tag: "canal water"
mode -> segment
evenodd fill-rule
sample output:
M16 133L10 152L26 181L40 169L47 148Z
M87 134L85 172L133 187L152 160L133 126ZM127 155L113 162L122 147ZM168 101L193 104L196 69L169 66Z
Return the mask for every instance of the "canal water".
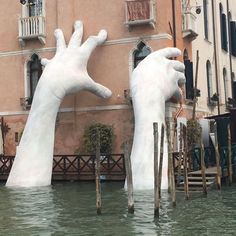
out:
M123 188L123 183L102 183L102 215L97 216L95 204L95 184L91 182L87 183L56 183L49 187L9 189L3 186L0 187L0 235L20 235L24 236L41 235L45 236L58 235L109 236L122 236L145 235L150 236L154 235L193 236L210 235L215 236L236 235L236 186L230 187L224 187L222 191L213 190L209 193L207 198L200 193L193 193L189 201L184 200L184 195L181 193L177 193L177 207L173 208L167 193L162 193L162 200L159 220L154 220L153 213L153 191L141 191L135 192L135 214L127 214L127 195Z

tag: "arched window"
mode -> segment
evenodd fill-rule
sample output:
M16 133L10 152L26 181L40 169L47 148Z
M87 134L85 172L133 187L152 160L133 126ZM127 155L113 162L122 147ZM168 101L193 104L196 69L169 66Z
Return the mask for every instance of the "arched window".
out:
M210 61L208 60L206 64L206 68L207 80L207 86L208 94L208 98L211 98L213 94L212 79L212 70Z
M137 66L145 57L151 53L151 51L144 42L141 41L138 45L136 50L135 50L133 54L134 58L134 68L138 67Z
M220 20L221 36L221 44L222 50L223 48L226 52L228 50L227 43L227 20L226 16L223 12L223 7L221 3L219 4Z
M32 102L32 101L36 87L38 83L40 77L42 73L42 69L41 62L38 56L39 55L34 54L31 56L31 60L27 63L28 75L28 83L27 81L29 91L28 92L29 97L28 99L28 103L31 104Z
M30 17L37 16L41 16L42 14L42 0L29 0L27 1L28 15Z
M223 70L223 74L224 88L225 100L225 104L227 104L228 96L229 98L228 88L228 84L227 71L225 67Z

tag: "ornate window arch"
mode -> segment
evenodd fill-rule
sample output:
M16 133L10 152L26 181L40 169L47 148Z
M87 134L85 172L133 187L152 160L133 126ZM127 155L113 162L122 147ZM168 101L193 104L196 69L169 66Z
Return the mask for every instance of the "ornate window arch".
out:
M26 65L27 69L26 84L26 92L27 102L29 106L32 102L32 101L35 91L37 85L40 77L42 73L42 69L41 60L37 54L33 54L30 59L27 63Z
M138 49L134 50L133 55L133 68L136 68L139 63L147 56L151 53L151 49L142 41L138 43L137 48Z
M206 70L207 80L207 84L208 98L211 98L213 96L213 92L212 79L212 71L211 64L209 60L207 60L206 65Z

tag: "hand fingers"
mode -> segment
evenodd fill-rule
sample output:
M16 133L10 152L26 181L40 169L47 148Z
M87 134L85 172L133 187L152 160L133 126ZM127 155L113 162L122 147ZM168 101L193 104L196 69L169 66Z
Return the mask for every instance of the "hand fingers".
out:
M82 38L83 34L83 25L81 21L76 21L74 25L74 31L73 35L72 35L69 43L68 48L76 48L81 45Z
M181 85L185 84L186 79L184 73L176 71L175 72L175 77L177 82L179 86L183 86Z
M45 59L47 58L42 58L41 60L41 64L42 66L46 66L51 60Z
M170 66L174 68L176 71L181 72L183 73L185 70L185 66L182 62L175 60L171 60L170 62Z
M100 97L104 98L108 98L111 97L112 93L109 89L102 85L98 83L94 82L93 81L87 89L89 91Z
M56 29L54 33L54 34L56 38L56 44L57 50L56 48L56 53L58 53L65 49L66 47L66 45L64 37L62 30L58 29Z
M167 58L171 58L180 56L181 55L181 51L178 48L168 47L167 48L161 49L150 54L150 56L154 57L157 56L162 56Z
M181 89L179 87L175 92L173 96L174 96L174 97L177 101L181 101L182 97L183 97L183 93Z

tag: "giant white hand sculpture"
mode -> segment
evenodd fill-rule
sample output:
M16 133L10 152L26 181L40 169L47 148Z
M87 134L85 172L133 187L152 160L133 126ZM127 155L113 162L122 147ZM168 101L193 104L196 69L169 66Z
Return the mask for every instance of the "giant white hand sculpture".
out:
M107 88L93 81L88 74L87 69L87 63L92 51L106 40L107 34L106 30L101 30L97 36L90 36L80 47L83 33L83 27L82 22L77 21L74 26L74 32L67 47L61 30L57 29L55 33L57 44L57 49L54 58L50 60L43 59L41 63L45 65L45 68L37 86L30 112L16 155L10 174L7 181L6 186L41 186L50 185L51 181L53 158L55 123L58 110L62 100L65 95L77 92L81 90L87 90L103 98L107 98L111 96L111 91Z
M175 94L180 93L179 85L185 82L184 70L185 70L183 63L175 60L171 60L167 58L177 57L181 54L180 50L173 48L167 48L154 52L149 55L142 61L138 65L133 72L131 77L130 84L135 120L135 128L133 144L131 154L131 158L133 178L133 183L134 189L154 189L154 147L153 126L153 122L158 122L159 135L161 129L161 125L165 123L165 101ZM162 189L168 188L167 167L167 143L165 140L164 145L163 174L162 177Z

